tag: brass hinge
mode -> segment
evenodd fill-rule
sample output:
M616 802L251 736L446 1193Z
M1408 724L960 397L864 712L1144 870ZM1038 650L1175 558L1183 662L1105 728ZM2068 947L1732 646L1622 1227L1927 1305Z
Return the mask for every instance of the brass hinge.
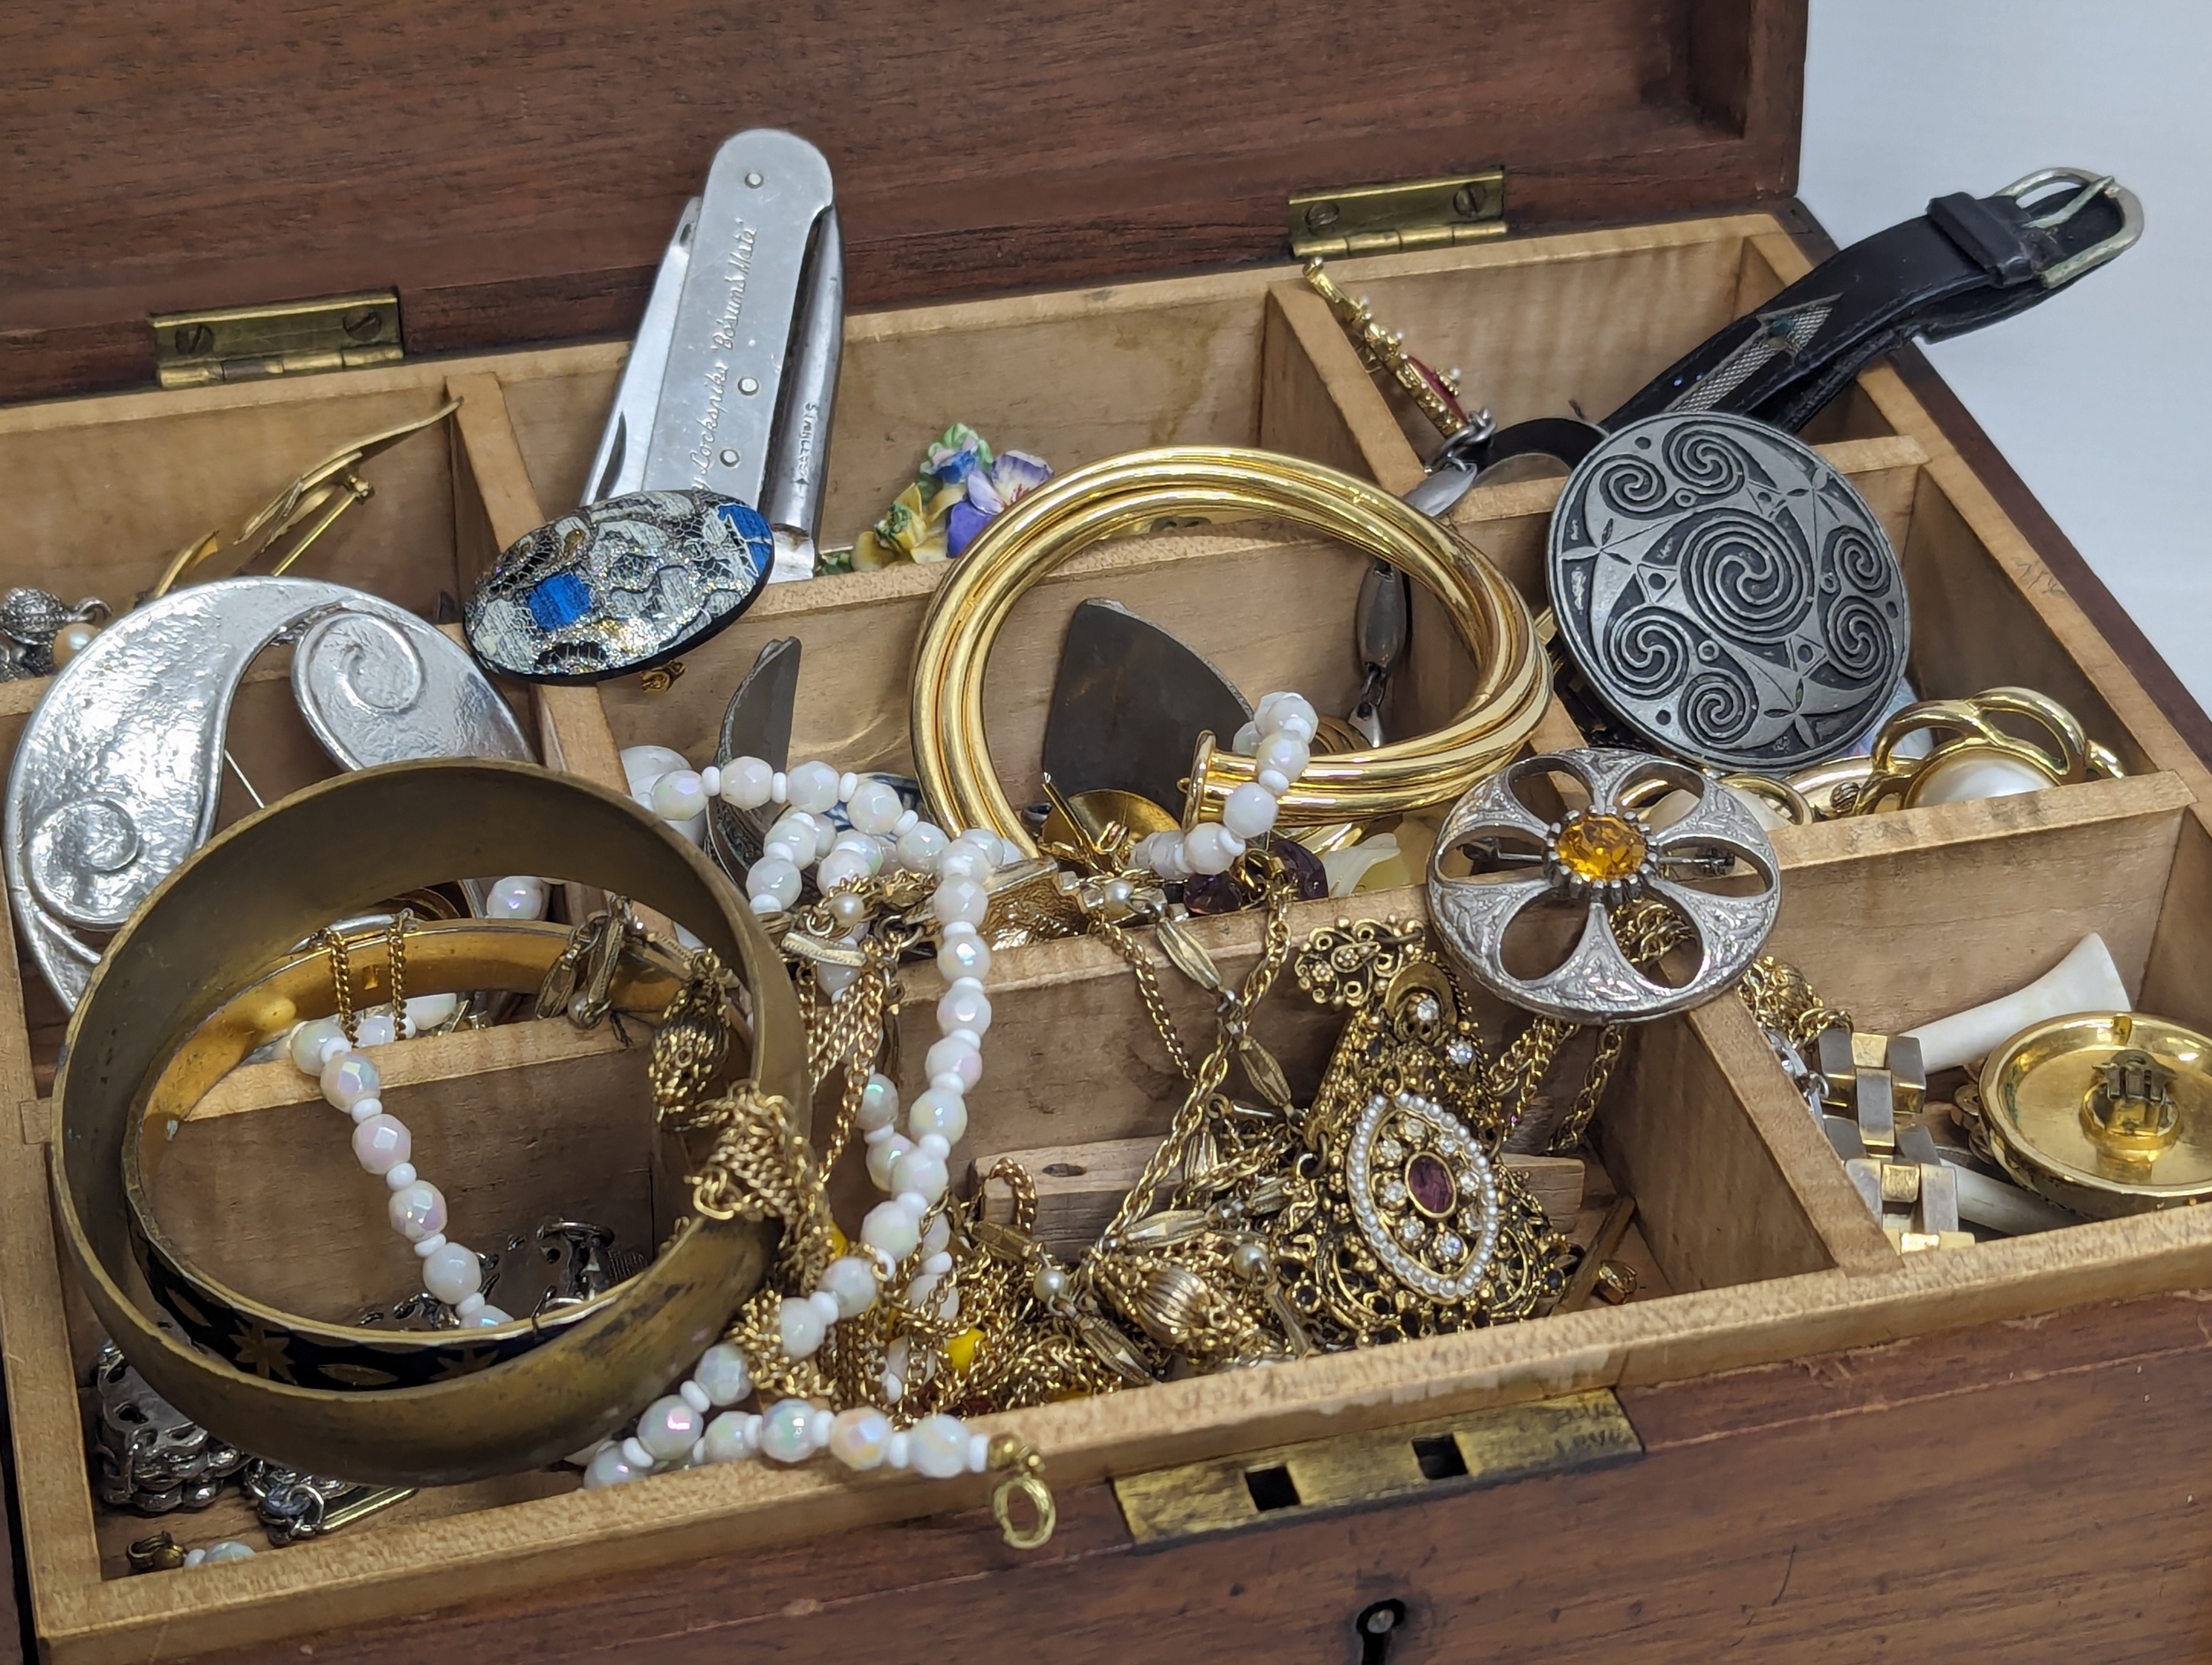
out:
M1610 1390L1602 1389L1370 1432L1355 1433L1112 1480L1133 1539L1141 1546L1301 1518L1315 1511L1376 1503L1412 1494L1490 1487L1539 1476L1609 1466L1641 1457L1642 1445Z
M276 304L157 315L150 319L156 336L157 375L163 387L183 387L390 364L403 357L397 295L385 291Z
M1298 258L1329 258L1418 249L1497 238L1507 234L1504 210L1505 173L1502 167L1469 174L1294 194L1289 203L1291 250Z

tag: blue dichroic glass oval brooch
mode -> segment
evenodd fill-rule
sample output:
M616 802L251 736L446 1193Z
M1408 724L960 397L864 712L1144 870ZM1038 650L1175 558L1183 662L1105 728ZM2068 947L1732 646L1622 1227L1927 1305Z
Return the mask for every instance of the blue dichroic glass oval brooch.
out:
M507 548L467 602L464 622L470 646L489 669L521 679L553 683L591 683L660 665L733 622L764 587L773 559L772 533L763 516L743 503L710 490L645 491L590 503L536 529Z

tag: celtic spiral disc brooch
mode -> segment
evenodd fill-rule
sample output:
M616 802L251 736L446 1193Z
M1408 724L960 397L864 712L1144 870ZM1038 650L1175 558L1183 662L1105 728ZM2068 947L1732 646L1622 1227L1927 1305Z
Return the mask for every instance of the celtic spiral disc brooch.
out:
M1865 499L1810 447L1769 426L1732 415L1658 415L1615 432L1586 457L1567 482L1550 526L1547 572L1563 644L1600 698L1637 734L1659 748L1715 767L1778 774L1841 755L1878 719L1906 667L1910 627L1906 588L1895 553Z

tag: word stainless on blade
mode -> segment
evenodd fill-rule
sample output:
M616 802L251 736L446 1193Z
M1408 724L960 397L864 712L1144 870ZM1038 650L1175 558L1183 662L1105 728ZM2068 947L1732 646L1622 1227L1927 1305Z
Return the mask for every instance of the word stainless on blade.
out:
M689 268L690 250L697 230L700 198L687 201L664 257L617 390L614 405L589 472L585 503L642 489L646 462L682 288Z
M1048 713L1042 758L1044 771L1068 796L1102 789L1131 792L1179 817L1198 739L1210 731L1225 748L1252 714L1239 690L1209 662L1173 635L1111 601L1094 598L1080 602L1070 621Z
M808 142L776 129L754 129L726 141L710 167L672 333L641 486L645 489L704 489L764 507L779 465L777 449L800 429L825 437L841 337L841 249L833 227L820 226L833 207L833 182L826 159ZM787 396L786 378L799 366L818 380L811 388ZM811 576L799 571L795 541L788 576ZM795 527L811 542L812 526Z
M844 299L841 232L833 207L819 217L807 265L802 309L784 367L775 430L760 508L775 532L777 556L772 579L810 577L815 568L816 543L826 482L832 410L841 367Z
M251 663L268 646L304 628L311 640L295 660L294 686L311 726L340 763L456 755L526 756L518 728L483 676L446 636L404 610L367 593L320 580L255 576L217 580L180 590L123 616L67 664L27 722L12 764L4 815L4 861L11 899L32 955L65 1007L77 1004L100 954L76 932L112 932L215 830L230 705Z

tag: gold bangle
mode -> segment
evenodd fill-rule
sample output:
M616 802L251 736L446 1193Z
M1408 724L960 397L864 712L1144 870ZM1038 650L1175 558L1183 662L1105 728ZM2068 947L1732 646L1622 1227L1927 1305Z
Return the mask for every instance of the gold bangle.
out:
M129 1126L163 1072L227 998L329 921L426 881L522 871L611 886L688 926L740 973L750 994L750 1076L758 1092L783 1099L803 1132L809 1109L803 1027L780 956L757 920L698 851L618 794L531 766L465 759L390 765L330 779L247 819L211 841L159 886L111 944L76 1012L54 1089L58 1219L95 1314L152 1387L184 1414L286 1465L378 1485L444 1485L547 1464L608 1431L657 1395L720 1331L762 1280L777 1228L768 1222L686 1218L657 1259L593 1309L522 1355L453 1379L368 1393L300 1385L275 1369L258 1376L196 1350L164 1329L134 1296L132 1229L123 1155Z
M982 704L984 669L999 630L1022 595L1079 550L1104 539L1141 530L1166 517L1279 519L1336 538L1404 570L1433 591L1480 671L1475 687L1455 719L1430 736L1367 750L1317 756L1279 804L1282 824L1308 825L1379 818L1455 800L1520 748L1540 719L1551 693L1526 602L1489 563L1446 528L1374 485L1315 463L1253 449L1194 445L1131 453L1074 471L1023 498L991 522L939 587L924 624L915 664L910 729L917 774L927 799L946 825L987 827L1032 856L1036 850L999 784L989 756ZM1201 812L1217 811L1230 792L1256 776L1254 761L1217 748L1193 770L1193 799Z

